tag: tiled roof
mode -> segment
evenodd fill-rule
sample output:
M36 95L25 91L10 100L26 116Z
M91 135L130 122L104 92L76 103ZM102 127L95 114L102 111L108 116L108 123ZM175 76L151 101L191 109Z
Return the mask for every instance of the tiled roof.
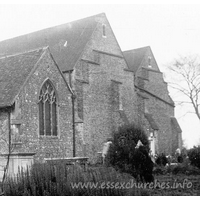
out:
M85 46L91 37L93 32L97 25L97 18L106 15L102 13L102 14L97 15L86 18L69 23L49 28L28 34L24 35L11 39L0 42L0 55L11 54L18 52L22 52L38 48L45 46L49 46L51 52L55 60L62 71L72 70L75 64L81 55Z
M144 47L131 50L125 51L123 53L124 56L130 70L131 70L135 73L138 69L140 66L147 51L150 47L148 46L146 47Z
M171 122L172 126L178 133L182 133L182 131L176 118L175 117L171 117Z
M36 63L39 59L45 50L45 49L42 48L24 53L12 55L0 58L0 107L4 107L11 106L13 103L15 97L18 93L21 87L26 80Z
M146 113L145 112L145 116L150 125L153 130L159 130L158 126L153 118L152 114Z

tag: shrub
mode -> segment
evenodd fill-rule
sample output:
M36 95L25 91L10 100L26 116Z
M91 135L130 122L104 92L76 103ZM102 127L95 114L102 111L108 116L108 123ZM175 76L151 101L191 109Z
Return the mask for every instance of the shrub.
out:
M196 147L194 147L188 151L188 156L191 163L193 165L199 168L200 170L200 146Z
M200 170L194 166L190 165L189 163L183 162L184 163L179 163L176 165L168 166L167 169L167 173L171 173L176 175L177 174L193 175L198 175L200 174Z
M178 163L183 163L184 159L185 158L181 155L180 154L177 158Z
M157 165L161 166L165 166L168 162L168 160L165 154L163 153L162 153L158 155L155 161Z
M153 174L158 175L162 175L166 174L167 170L166 167L161 166L157 165L156 165L153 170Z
M135 126L133 123L132 125L119 127L119 130L113 133L114 137L113 142L110 146L106 159L107 164L113 166L117 169L121 170L122 172L126 172L131 174L132 175L136 178L138 178L138 174L139 175L141 179L147 182L151 182L153 179L152 173L153 167L153 163L149 155L149 142L147 137L144 131L141 127ZM135 148L139 140L142 142L143 146L138 147L140 148Z
M171 174L178 175L176 174L193 175L200 175L200 169L199 169L196 167L192 165L190 165L190 161L189 163L188 159L186 159L182 162L184 163L174 163L170 165L162 166L157 165L154 169L154 174L159 174L163 175L167 174Z

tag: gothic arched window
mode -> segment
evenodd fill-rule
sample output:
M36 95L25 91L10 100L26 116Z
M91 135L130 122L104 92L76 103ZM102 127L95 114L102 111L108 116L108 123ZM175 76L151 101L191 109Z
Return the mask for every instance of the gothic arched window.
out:
M40 135L53 136L57 136L57 102L55 90L50 80L47 80L43 85L40 91L39 100L39 133Z

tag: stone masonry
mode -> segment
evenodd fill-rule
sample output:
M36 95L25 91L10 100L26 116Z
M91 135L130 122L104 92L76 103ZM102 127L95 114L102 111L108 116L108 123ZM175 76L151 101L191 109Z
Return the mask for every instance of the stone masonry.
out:
M48 49L46 49L36 64L34 69L29 76L25 84L21 89L18 95L16 96L14 106L11 113L11 123L12 133L11 138L12 142L12 153L20 153L24 152L29 153L35 153L34 159L42 162L44 158L68 157L72 157L72 116L71 95L65 84L63 77L61 73L53 59ZM48 79L51 81L55 87L57 94L58 104L57 108L58 124L58 136L39 136L39 114L38 99L40 90L43 83ZM4 112L0 112L1 120L1 124L0 130L6 135L8 135L8 115ZM1 150L0 148L1 153L8 153L3 146L7 146L1 144ZM16 132L13 125L19 125L19 130ZM1 140L1 143L5 143L6 142Z
M63 76L75 94L75 117L76 139L76 156L81 157L89 157L90 162L96 162L98 155L102 150L103 144L107 139L112 136L113 131L123 124L134 123L138 123L146 129L148 136L152 126L145 116L146 113L152 119L158 128L156 135L156 152L160 152L172 153L177 147L181 146L181 132L177 133L177 126L171 126L177 122L174 118L174 104L168 93L167 86L157 65L156 61L150 48L143 49L139 50L142 58L133 59L132 50L127 58L126 52L122 52L110 25L104 13L91 17L66 24L32 33L5 41L0 43L0 54L4 55L27 51L45 46L49 46L50 51L47 50L37 64L37 69L29 76L25 85L16 98L15 105L15 109L12 114L12 120L20 120L16 123L20 124L20 135L19 137L21 144L17 146L16 151L36 152L35 159L39 160L43 160L43 158L72 156L72 137L73 133L72 128L72 109L71 93L67 88ZM58 108L58 128L59 132L58 137L43 137L39 136L38 101L38 93L42 84L48 77L56 88L59 103ZM131 68L133 63L137 65L136 70ZM0 118L6 118L4 113L0 113ZM5 127L6 119L0 123Z

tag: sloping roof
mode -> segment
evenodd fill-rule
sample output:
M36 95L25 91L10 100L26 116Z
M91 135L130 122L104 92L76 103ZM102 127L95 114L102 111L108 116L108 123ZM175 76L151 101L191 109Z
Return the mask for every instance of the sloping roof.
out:
M42 55L45 50L43 47L42 49L38 49L33 51L30 51L25 53L17 54L5 57L1 57L0 60L0 107L4 107L11 106L13 103L15 97L18 93L21 87L25 81L39 59Z
M138 69L140 66L142 62L144 57L145 57L146 53L150 48L149 46L145 47L144 47L131 50L125 51L123 53L124 56L130 70L131 70L135 73Z
M158 126L153 118L152 114L146 113L145 112L145 116L150 125L153 130L159 130Z
M97 18L106 15L103 13L98 15L97 15L86 18L72 22L57 26L49 28L35 32L10 39L0 42L0 56L5 55L12 54L18 52L22 52L38 48L45 46L49 46L51 52L55 60L62 71L72 70L76 62L79 58L84 48L91 37L93 32L97 25Z
M175 117L171 117L171 122L172 126L178 133L182 133L182 131L176 118Z

